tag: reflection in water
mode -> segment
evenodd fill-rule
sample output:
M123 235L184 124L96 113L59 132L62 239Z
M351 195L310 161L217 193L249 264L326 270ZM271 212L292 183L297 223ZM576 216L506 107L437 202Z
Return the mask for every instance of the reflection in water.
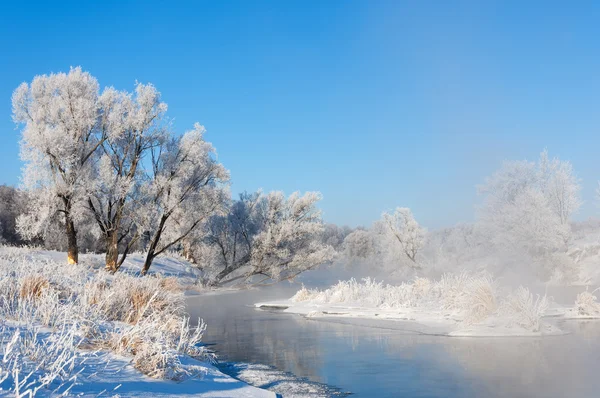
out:
M600 391L600 378L596 375L600 365L600 322L562 322L559 327L572 332L568 335L539 338L455 338L421 335L392 329L393 325L387 322L380 323L378 328L357 325L346 319L338 319L334 322L306 319L296 315L262 311L246 306L257 301L289 297L296 288L262 292L245 292L189 298L188 305L191 316L202 316L209 325L204 341L216 343L215 349L224 360L266 364L311 380L332 385L364 397L593 397Z

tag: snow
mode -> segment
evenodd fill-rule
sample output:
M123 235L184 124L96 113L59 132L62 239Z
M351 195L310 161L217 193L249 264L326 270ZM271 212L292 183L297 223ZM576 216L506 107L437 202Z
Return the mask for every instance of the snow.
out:
M298 377L292 374L280 371L270 366L260 364L238 363L230 363L220 368L227 373L234 374L236 378L243 380L251 384L268 388L274 392L282 395L287 398L297 398L346 396L348 394L321 383L312 382L305 378Z
M157 397L178 397L184 394L190 397L266 397L271 398L275 397L275 393L251 386L221 372L211 364L188 358L182 360L183 364L189 371L193 371L197 376L180 382L156 379L143 375L130 364L130 360L126 357L115 355L111 353L81 350L74 371L77 375L75 383L70 389L71 395L96 397L100 394L110 396L117 394L121 397L137 397L143 395L151 395ZM57 385L53 385L39 391L38 396L51 396ZM4 329L4 334L12 334L17 326L13 322L12 326ZM7 390L7 385L0 383L0 395ZM40 339L48 339L48 333L40 335ZM68 384L56 392L61 393L67 388Z
M449 314L441 312L423 312L412 309L398 310L386 310L353 306L314 304L297 304L288 300L284 301L277 301L256 303L255 307L266 310L280 310L287 313L299 314L311 319L329 321L339 318L395 322L392 328L421 334L456 337L530 337L563 334L556 326L548 324L541 331L530 331L523 328L511 328L500 325L501 318L491 318L488 323L466 326L460 321L454 318ZM375 322L360 322L364 326L377 326Z
M189 318L182 312L183 294L180 290L155 290L165 282L165 277L135 277L122 272L112 275L104 273L102 255L84 255L79 265L65 265L65 253L37 250L0 247L0 377L0 395L15 394L17 387L21 395L42 396L68 395L133 397L138 396L177 397L183 395L194 397L276 397L275 393L251 386L222 372L211 363L213 357L200 342L204 325L189 329ZM193 271L186 269L186 262L176 258L162 258L154 271L186 281L193 279ZM140 255L133 255L127 266L131 273L140 271ZM130 297L145 298L149 300L141 307L129 306Z

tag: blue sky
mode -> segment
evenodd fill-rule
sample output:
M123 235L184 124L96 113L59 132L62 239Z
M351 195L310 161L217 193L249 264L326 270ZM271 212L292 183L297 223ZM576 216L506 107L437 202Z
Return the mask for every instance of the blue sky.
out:
M576 7L567 7L565 2L541 2L350 1L239 1L189 2L148 0L137 2L4 2L0 16L0 183L18 184L21 165L18 156L19 133L11 119L10 96L18 84L40 74L62 71L79 65L97 77L101 85L131 90L135 81L154 83L162 93L179 134L198 121L205 125L222 161L231 171L233 193L245 190L320 190L324 196L322 207L326 221L351 225L367 225L394 206L411 207L419 221L431 229L473 219L477 197L475 187L507 159L534 159L544 149L572 162L583 183L584 204L578 219L598 214L593 195L600 173L600 3L578 1Z

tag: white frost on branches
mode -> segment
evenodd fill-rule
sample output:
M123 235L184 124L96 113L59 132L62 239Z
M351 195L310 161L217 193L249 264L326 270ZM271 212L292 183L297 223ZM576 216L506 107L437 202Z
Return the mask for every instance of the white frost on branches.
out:
M417 256L419 252L423 247L425 242L426 230L419 225L415 219L410 209L398 207L392 214L384 212L382 216L381 222L384 227L385 234L400 247L404 255L412 262L414 267L417 263Z
M144 267L145 273L150 266L153 258L185 239L201 226L210 216L223 213L223 206L229 194L228 188L225 184L229 179L229 172L215 159L215 150L211 143L204 140L205 128L197 123L194 128L180 137L175 137L152 151L152 168L148 183L142 187L146 200L145 207L141 210L146 216L143 229L150 232L151 238Z
M90 179L92 158L106 137L100 126L102 116L98 102L98 84L95 78L78 68L73 68L68 74L62 73L37 76L31 84L23 83L15 91L12 96L13 118L16 123L23 125L21 145L21 157L25 162L22 181L24 187L32 193L31 211L19 220L19 229L24 236L31 237L45 232L49 224L58 214L63 214L68 228L82 218L84 214L83 204Z
M565 248L570 238L570 217L579 209L581 202L579 195L580 188L579 181L574 174L570 163L556 159L549 160L547 152L543 151L537 164L532 162L520 161L505 162L501 169L486 180L484 185L479 188L479 192L487 196L480 214L482 225L494 243L507 248L520 248L532 254L543 254Z
M320 211L315 206L322 196L317 192L308 192L302 195L297 192L286 198L282 192L272 192L266 195L258 192L253 194L244 194L231 205L229 215L213 217L207 225L206 236L198 246L196 254L203 263L209 263L208 271L213 274L212 278L215 283L227 283L259 277L258 283L270 280L275 281L293 278L300 273L331 261L334 257L335 251L331 246L321 242L324 229Z

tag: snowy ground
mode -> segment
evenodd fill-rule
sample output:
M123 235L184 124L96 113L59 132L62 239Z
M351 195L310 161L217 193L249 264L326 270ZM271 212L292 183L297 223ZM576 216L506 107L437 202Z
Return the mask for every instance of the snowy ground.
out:
M71 375L67 380L58 379L38 391L36 396L53 396L62 394L88 397L107 396L130 397L148 396L161 397L179 397L183 395L191 397L275 397L275 393L254 387L221 372L211 364L195 360L191 358L182 358L182 362L188 372L193 373L195 377L191 377L181 381L155 379L144 375L132 366L130 358L103 351L93 351L80 349L74 359ZM21 336L25 336L26 332L23 327L13 324L9 326L5 324L1 331L4 336L13 336L16 330L20 330ZM12 394L11 387L13 380L12 376L0 384L0 396ZM52 330L45 329L38 336L39 343L44 344L47 340L52 339ZM34 385L37 378L33 377Z

